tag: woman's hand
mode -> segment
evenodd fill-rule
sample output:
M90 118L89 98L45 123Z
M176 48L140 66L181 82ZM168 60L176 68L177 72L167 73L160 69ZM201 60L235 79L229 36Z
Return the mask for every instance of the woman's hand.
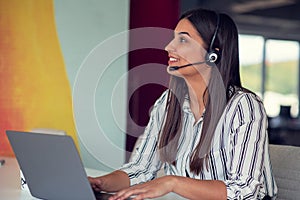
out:
M158 178L154 180L141 184L136 185L120 191L116 193L113 197L109 198L109 200L120 200L125 199L131 196L134 196L133 200L139 200L147 198L155 198L160 197L169 193L173 191L173 188L176 183L175 184L176 179L175 176L163 176L165 177Z
M98 192L102 191L109 192L114 192L119 191L130 186L130 181L128 176L125 172L118 170L104 176L94 177L88 177L88 179L94 191Z
M103 190L103 182L102 177L98 177L94 178L92 177L88 177L89 183L90 181L91 187L92 187L94 191L99 192Z

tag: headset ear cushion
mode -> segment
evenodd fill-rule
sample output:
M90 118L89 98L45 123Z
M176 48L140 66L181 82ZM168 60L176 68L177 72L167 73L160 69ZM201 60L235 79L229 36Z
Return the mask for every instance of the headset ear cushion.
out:
M219 50L215 49L207 53L206 58L207 64L217 64L219 61L221 56Z

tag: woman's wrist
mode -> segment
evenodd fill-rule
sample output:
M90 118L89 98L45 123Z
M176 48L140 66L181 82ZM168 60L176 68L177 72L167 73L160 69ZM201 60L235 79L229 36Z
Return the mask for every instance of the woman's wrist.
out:
M175 192L175 188L178 183L178 176L170 175L168 175L167 178L167 183L170 189L170 192Z
M120 190L124 189L130 186L130 181L128 176L125 172L118 170L106 175L105 175L101 177L102 184L101 185L103 190L107 192L116 192Z

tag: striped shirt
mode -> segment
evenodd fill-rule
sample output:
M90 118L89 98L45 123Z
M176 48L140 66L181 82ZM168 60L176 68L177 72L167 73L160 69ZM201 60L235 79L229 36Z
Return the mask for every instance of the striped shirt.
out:
M188 98L186 98L183 107L183 123L181 136L178 142L178 148L176 164L175 166L168 163L161 163L158 150L158 134L164 119L165 113L165 108L167 96L167 91L155 102L150 118L149 122L143 134L139 138L129 163L123 165L120 169L126 172L130 179L131 185L148 181L156 178L158 172L162 167L166 175L172 175L183 176L201 180L222 180L225 184L227 188L227 199L261 199L267 195L275 199L277 192L277 187L272 172L268 148L267 125L267 117L263 105L253 94L241 92L237 92L232 99L228 102L222 115L217 125L208 158L208 168L204 168L199 174L194 174L190 169L190 161L192 153L196 146L200 138L203 121L201 117L195 124L195 119L190 107Z

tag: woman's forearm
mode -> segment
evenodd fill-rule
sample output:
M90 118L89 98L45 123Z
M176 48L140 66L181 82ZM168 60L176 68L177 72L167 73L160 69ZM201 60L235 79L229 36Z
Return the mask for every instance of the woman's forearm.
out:
M227 198L227 193L226 186L223 181L213 180L199 180L183 177L177 176L173 176L174 185L173 186L173 192L188 199L195 200L201 199L202 200L208 199L211 200L215 199L218 200L226 200Z

